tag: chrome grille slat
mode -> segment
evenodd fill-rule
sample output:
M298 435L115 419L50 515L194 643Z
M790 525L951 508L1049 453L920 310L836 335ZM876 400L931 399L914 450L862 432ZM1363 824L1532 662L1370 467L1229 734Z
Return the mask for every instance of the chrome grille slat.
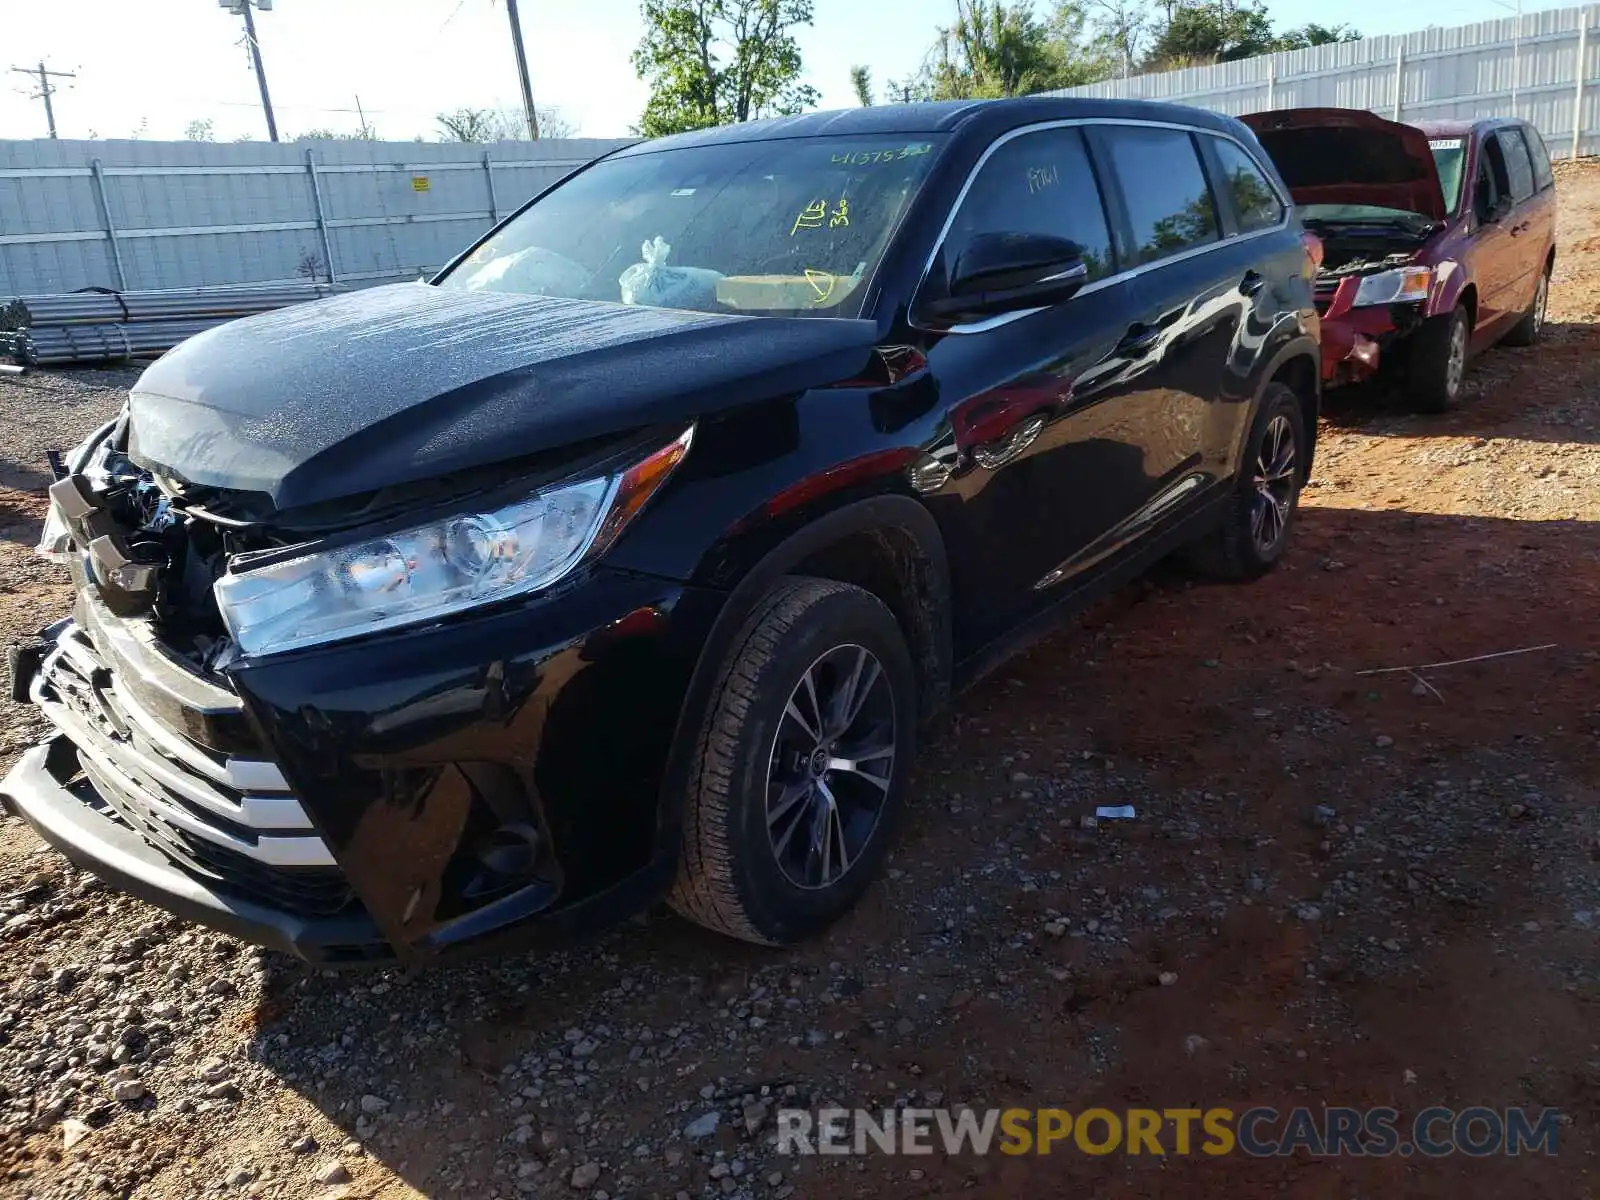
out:
M261 792L286 792L290 790L280 771L271 763L233 758L220 761L159 721L145 710L128 690L113 686L110 693L128 724L144 735L158 751L214 781L240 791Z
M269 866L286 867L334 866L335 862L319 835L279 836L261 832L253 843L195 815L187 808L160 797L134 777L112 755L117 747L76 714L70 707L41 697L38 701L46 716L71 737L81 756L91 759L125 803L137 806L173 828L217 844L236 853Z
M47 718L75 744L84 774L128 825L185 868L226 876L231 873L252 890L330 896L346 888L333 857L274 763L232 758L221 760L155 717L121 686L80 625L68 624L56 637L56 649L46 658L29 691ZM284 871L296 876L289 882L276 877Z

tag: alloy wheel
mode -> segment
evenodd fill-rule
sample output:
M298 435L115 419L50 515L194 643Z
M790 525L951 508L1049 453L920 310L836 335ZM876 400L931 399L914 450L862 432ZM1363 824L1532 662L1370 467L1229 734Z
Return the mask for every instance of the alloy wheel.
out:
M1458 394L1462 383L1466 363L1468 334L1465 322L1458 319L1451 327L1449 349L1446 367L1446 392L1452 399Z
M807 668L787 701L775 735L768 768L765 815L771 849L784 878L799 888L814 890L834 885L855 865L877 828L892 780L897 739L895 702L889 679L878 658L863 646L848 644L829 650Z
M1294 497L1297 470L1295 436L1289 419L1280 413L1269 421L1259 441L1254 476L1255 495L1251 509L1251 534L1257 554L1270 554L1280 543L1286 531Z

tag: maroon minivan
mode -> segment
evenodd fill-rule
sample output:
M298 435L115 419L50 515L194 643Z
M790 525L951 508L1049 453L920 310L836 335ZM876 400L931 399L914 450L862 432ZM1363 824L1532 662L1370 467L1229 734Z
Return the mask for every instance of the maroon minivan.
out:
M1244 116L1287 183L1304 225L1323 241L1324 255L1315 290L1322 319L1324 378L1330 386L1363 378L1375 372L1402 385L1417 409L1440 412L1457 402L1468 357L1503 339L1518 346L1534 343L1542 329L1554 252L1556 205L1550 159L1538 131L1517 119L1398 124L1361 109L1292 109Z

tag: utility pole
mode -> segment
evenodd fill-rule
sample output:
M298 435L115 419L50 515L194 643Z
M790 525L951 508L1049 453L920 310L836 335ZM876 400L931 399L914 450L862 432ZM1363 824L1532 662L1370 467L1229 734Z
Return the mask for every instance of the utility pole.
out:
M539 132L525 50L521 30L517 0L506 0L512 38L518 69L528 131L531 140L539 140Z
M12 72L25 74L38 79L40 88L31 98L42 99L47 119L48 135L50 139L58 139L57 129L53 109L52 96L56 88L51 82L52 78L76 79L75 73L53 71L48 69L42 60L35 68L12 67Z
M220 6L236 15L241 15L244 21L247 41L258 83L261 101L266 120L270 141L277 143L279 138L251 7L257 7L264 11L271 11L273 0L219 0Z

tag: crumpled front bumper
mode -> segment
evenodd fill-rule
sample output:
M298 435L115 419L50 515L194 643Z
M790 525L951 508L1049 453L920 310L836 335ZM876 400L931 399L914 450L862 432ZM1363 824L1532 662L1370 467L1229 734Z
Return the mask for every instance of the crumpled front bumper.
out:
M395 957L373 922L365 914L307 919L277 908L251 902L210 887L172 865L171 861L111 814L104 801L85 780L69 783L79 772L76 747L63 734L25 752L0 785L0 795L45 840L81 868L88 870L118 889L188 919L320 965L379 964Z
M167 654L146 622L115 618L82 586L72 618L46 630L27 656L21 684L59 734L24 756L0 784L0 796L66 856L125 891L196 921L325 966L441 961L516 949L617 921L664 893L676 868L676 816L661 804L663 776L689 680L724 597L650 577L600 571L571 591L532 605L245 665L224 682L201 676Z

